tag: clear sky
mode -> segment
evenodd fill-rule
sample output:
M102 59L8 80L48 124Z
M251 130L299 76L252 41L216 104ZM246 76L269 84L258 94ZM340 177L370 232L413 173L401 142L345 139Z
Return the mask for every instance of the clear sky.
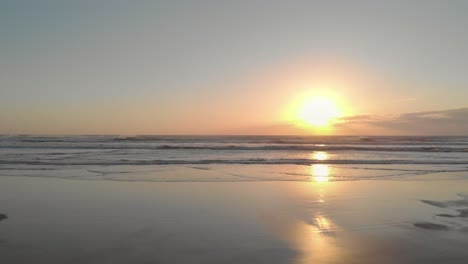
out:
M341 115L331 134L468 134L468 1L396 1L254 1L202 1L84 0L78 1L18 0L0 1L0 133L69 134L280 134L315 133L297 127L288 112L301 98L318 94L332 99L339 107Z

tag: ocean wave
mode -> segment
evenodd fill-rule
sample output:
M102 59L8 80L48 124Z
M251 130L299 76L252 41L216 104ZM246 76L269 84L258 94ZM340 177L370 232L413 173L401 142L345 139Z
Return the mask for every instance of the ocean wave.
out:
M253 159L212 159L190 160L129 160L125 159L104 161L94 160L80 160L72 161L68 160L64 161L56 160L0 160L0 165L45 165L49 166L54 165L98 165L102 166L123 165L174 165L225 164L240 164L277 165L301 165L324 164L347 164L368 165L372 164L377 165L400 164L417 165L415 164L440 165L453 165L468 164L468 160L399 160L395 159L367 160L329 160L323 161L307 159L272 159L257 158Z
M236 145L188 145L184 144L176 145L156 145L108 144L91 144L59 145L14 145L8 144L6 145L0 145L0 149L74 149L117 150L121 149L128 150L134 149L149 150L214 150L225 151L229 150L256 151L269 151L267 150L276 151L364 151L399 152L468 152L468 147L436 146L370 146L348 145L264 145L258 146Z
M292 145L286 146L271 145L259 146L238 146L234 145L224 146L191 146L169 145L163 145L154 148L159 149L184 149L188 150L193 149L224 150L283 150L290 151L288 150L311 151L366 151L411 152L468 152L468 148L452 147L428 147L430 146L422 147L379 147L375 146L371 147L349 146L290 146Z
M15 135L0 135L0 142L9 143L35 143L39 144L44 143L103 143L165 143L169 144L180 143L215 143L238 144L276 144L280 145L325 144L348 144L371 145L377 144L384 145L402 144L419 145L443 145L447 144L468 145L468 137L444 137L390 136L370 136L366 137L360 136L180 136L148 135L126 136L105 135L101 136L92 135L72 136L49 136Z

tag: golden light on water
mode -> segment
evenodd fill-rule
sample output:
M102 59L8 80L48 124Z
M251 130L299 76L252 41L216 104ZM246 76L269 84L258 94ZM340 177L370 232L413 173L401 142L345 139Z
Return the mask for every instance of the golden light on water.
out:
M327 182L329 181L330 171L329 165L323 164L315 164L311 165L311 174L313 178L316 182Z
M331 169L329 165L325 164L312 164L310 168L310 173L312 178L317 182L327 182L329 181L330 173ZM311 154L311 159L313 160L320 161L324 161L330 158L327 152L323 151L318 151Z
M328 158L328 154L326 152L322 151L317 151L319 152L315 152L312 154L312 158L315 160L321 160L319 161L327 160Z
M323 216L318 216L313 219L314 223L312 224L302 222L296 223L292 229L289 238L293 247L300 253L295 263L299 264L316 263L335 263L336 260L340 258L340 253L337 246L336 246L334 237L331 235L337 228L330 219Z
M321 263L338 263L347 262L344 254L348 251L337 243L338 234L343 234L346 230L341 227L331 213L327 194L329 191L341 187L330 184L320 184L310 182L293 186L293 191L302 197L307 197L307 200L318 200L325 204L311 207L304 214L296 215L274 214L275 218L270 215L264 218L267 225L274 233L278 235L289 244L291 248L298 253L293 263L298 264ZM326 168L326 166L311 166L310 168ZM288 209L291 204L286 204ZM314 169L311 169L312 174Z
M329 232L333 231L335 227L332 221L328 218L324 216L320 215L320 216L315 217L314 221L315 225L320 232Z

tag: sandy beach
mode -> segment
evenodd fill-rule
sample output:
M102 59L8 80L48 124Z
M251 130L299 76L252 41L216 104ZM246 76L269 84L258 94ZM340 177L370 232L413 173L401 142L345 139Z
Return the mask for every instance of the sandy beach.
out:
M468 201L462 193L468 189L468 180L434 180L430 181L406 180L339 182L125 182L16 177L0 178L0 212L9 217L0 222L0 263L7 263L465 263L468 254L466 250L468 226L465 212L468 207Z

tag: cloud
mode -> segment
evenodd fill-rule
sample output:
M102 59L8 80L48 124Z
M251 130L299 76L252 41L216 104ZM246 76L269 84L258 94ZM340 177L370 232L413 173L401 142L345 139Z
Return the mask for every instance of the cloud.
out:
M468 135L468 108L461 108L457 109L452 109L436 111L431 111L407 113L399 115L384 116L370 115L364 115L343 117L337 126L338 134L384 134L407 135Z
M371 120L372 118L372 116L370 115L358 115L356 116L349 116L340 118L339 122L367 122Z
M244 127L235 131L224 131L223 134L270 135L318 135L322 134L341 135L390 135L451 136L468 136L468 107L466 108L452 109L436 111L414 112L395 115L362 115L348 116L340 118L334 126L328 129L320 129L296 125L290 122L286 122L273 124L259 124L255 126Z

